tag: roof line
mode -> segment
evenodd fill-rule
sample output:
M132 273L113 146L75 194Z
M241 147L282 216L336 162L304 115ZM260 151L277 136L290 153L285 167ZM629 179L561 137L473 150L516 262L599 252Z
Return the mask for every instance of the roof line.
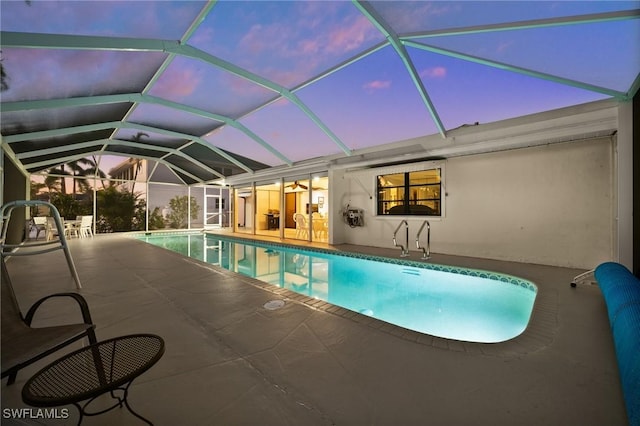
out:
M640 18L640 9L631 9L633 10L618 11L579 15L560 17L528 20L482 25L442 29L402 34L400 38L407 40L408 39L470 34L489 32L517 30L558 26L563 26L575 24L582 24L623 20Z
M353 0L354 4L368 20L382 32L401 59L433 120L441 136L446 138L446 130L428 93L424 85L414 64L401 40L389 24L378 13L368 2L360 0Z
M546 80L571 86L590 91L605 94L620 99L625 99L628 94L602 87L558 76L500 62L486 59L475 56L422 43L407 40L403 42L405 45L432 52L484 65Z

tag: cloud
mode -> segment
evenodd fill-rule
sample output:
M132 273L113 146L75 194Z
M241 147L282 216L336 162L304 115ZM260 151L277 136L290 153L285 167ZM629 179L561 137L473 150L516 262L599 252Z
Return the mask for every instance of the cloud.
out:
M165 72L162 77L154 86L154 92L162 96L165 96L170 99L175 97L184 98L192 94L200 84L201 78L194 70L186 68L178 69L170 66Z
M273 51L274 46L279 47L281 52L288 47L288 42L291 35L290 29L287 26L277 23L265 25L259 24L252 25L248 32L240 39L239 44L242 48L253 54L258 54L266 52Z
M432 2L420 1L398 2L389 1L391 2L376 2L376 7L391 25L397 28L402 28L404 32L423 31L423 30L440 26L439 22L444 20L449 21L453 15L461 10L464 6L460 4L445 2Z
M423 70L419 73L421 77L426 78L434 79L439 78L445 78L447 74L447 69L441 66L438 66L429 68Z
M389 80L374 80L364 84L363 87L366 91L370 92L387 89L391 87L391 81Z
M306 40L301 40L298 44L301 50L301 51L304 55L317 53L320 49L320 46L317 40L304 39Z
M377 34L369 21L363 16L356 16L356 17L348 19L335 27L329 32L325 50L328 53L338 53L349 52L359 48L368 40Z
M246 52L237 60L244 68L257 72L282 84L296 84L315 74L320 70L328 68L340 59L350 56L369 41L380 37L379 33L362 14L345 13L351 10L348 4L346 8L342 3L310 2L292 3L294 17L299 15L300 19L274 21L262 23L254 22L238 40L238 52ZM322 13L318 13L316 9L322 9Z

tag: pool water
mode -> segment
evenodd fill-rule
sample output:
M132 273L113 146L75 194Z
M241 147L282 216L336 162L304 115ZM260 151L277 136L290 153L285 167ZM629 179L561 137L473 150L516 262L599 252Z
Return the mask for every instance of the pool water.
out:
M141 240L220 267L314 298L415 331L439 337L471 342L496 343L516 337L525 330L530 318L537 291L536 286L528 281L498 273L393 259L382 259L369 256L336 254L326 250L305 250L290 246L201 234L153 234L136 236Z

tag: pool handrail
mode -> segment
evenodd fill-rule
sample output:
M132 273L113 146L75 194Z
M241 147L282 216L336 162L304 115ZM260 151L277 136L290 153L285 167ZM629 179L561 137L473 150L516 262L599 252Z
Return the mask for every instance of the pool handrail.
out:
M400 247L401 249L401 257L408 257L409 255L409 251L408 247L409 245L409 234L408 223L406 220L402 220L396 229L393 234L393 243L395 247ZM396 236L397 232L399 231L403 224L405 225L406 241L405 246L402 245L397 243Z
M423 253L422 260L428 260L430 257L430 225L429 221L425 220L422 224L416 236L416 247L422 250ZM422 232L425 226L427 226L427 243L426 248L420 245L419 239Z

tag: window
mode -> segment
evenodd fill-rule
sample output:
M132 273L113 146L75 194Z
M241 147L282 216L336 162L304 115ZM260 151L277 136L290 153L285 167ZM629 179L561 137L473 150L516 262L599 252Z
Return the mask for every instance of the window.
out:
M441 168L427 170L398 173L377 176L377 215L407 215L430 216L441 216Z

